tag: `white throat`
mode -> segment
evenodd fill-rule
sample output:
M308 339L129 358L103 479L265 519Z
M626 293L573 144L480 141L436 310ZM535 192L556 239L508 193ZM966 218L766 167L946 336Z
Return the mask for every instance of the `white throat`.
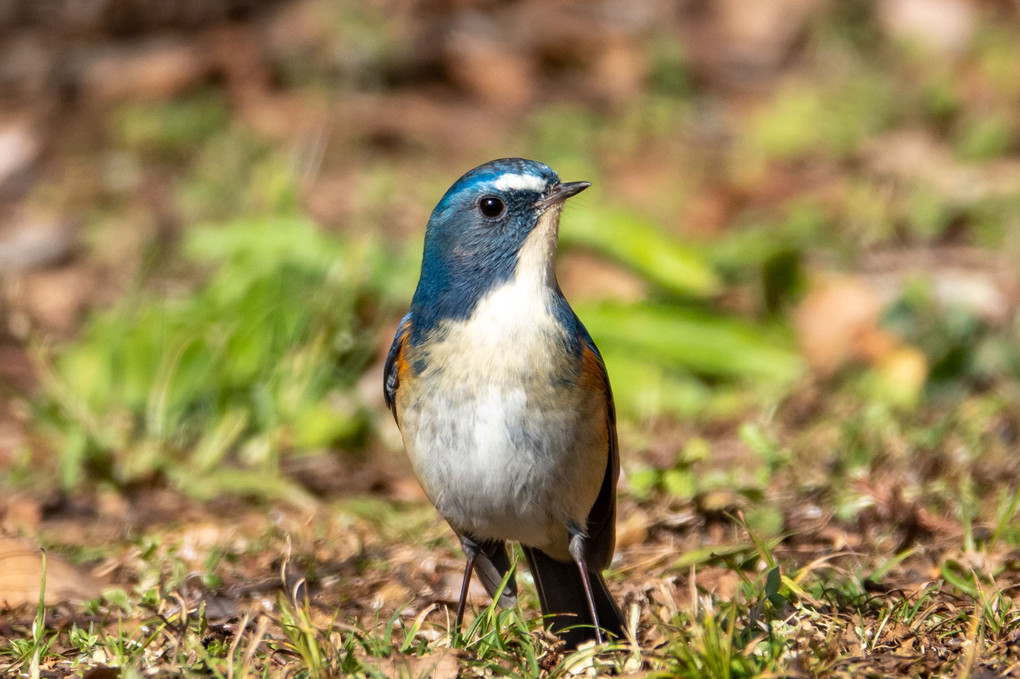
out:
M525 241L520 250L513 280L508 285L537 286L549 291L556 288L555 263L560 213L563 205L556 205L547 209L540 217L536 225Z
M519 351L527 351L534 348L534 343L548 332L563 332L551 312L553 297L557 288L555 270L555 262L560 206L554 206L545 211L519 251L518 260L513 278L488 293L477 305L468 324L468 335L479 354L517 358L518 352L506 352L506 346L514 346Z

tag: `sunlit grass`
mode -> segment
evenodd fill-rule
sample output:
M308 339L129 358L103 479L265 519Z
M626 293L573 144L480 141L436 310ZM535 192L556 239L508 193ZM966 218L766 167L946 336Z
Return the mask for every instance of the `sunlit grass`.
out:
M189 294L175 298L142 293L90 321L76 342L46 361L46 398L42 404L61 455L60 478L67 489L82 483L88 471L122 484L162 472L184 491L205 497L221 490L276 495L287 490L278 478L281 455L293 449L315 449L355 440L366 428L365 411L345 396L372 353L355 324L355 307L369 294L364 267L373 257L370 244L328 239L302 219L245 220L190 232L184 247L193 261L213 268L209 278Z

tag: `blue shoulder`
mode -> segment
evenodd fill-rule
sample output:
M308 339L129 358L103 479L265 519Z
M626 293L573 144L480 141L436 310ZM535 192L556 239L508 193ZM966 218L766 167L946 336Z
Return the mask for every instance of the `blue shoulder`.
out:
M579 329L579 334L585 346L592 351L602 365L603 372L605 370L604 361L602 355L590 334L579 318L577 322Z
M565 332L568 344L567 350L578 359L583 358L586 348L591 350L600 363L602 363L602 357L591 336L572 308L563 296L558 290L551 312Z

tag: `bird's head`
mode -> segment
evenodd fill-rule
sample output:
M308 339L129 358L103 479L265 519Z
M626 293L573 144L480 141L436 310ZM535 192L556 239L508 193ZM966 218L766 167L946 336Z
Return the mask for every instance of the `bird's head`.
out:
M548 166L532 160L510 158L491 161L468 172L455 182L436 206L427 226L422 271L414 306L438 305L443 316L468 315L474 304L489 291L515 278L532 276L537 283L555 287L553 268L560 210L565 200L590 186L588 182L560 182L558 175Z

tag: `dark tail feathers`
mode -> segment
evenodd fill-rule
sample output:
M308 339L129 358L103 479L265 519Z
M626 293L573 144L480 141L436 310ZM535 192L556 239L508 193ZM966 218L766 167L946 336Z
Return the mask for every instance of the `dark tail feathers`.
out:
M546 627L564 639L569 647L573 648L586 641L595 639L594 623L591 619L583 584L576 564L569 562L565 563L553 559L540 550L525 547L524 550L532 572L540 600L542 611L546 618ZM602 629L617 638L623 638L625 625L623 614L608 589L600 571L589 571L597 615Z
M504 541L490 541L478 543L479 552L477 557L474 571L491 597L495 598L503 579L511 569L511 564ZM510 608L516 605L517 599L517 591L515 577L511 574L502 592L498 602L502 608Z

